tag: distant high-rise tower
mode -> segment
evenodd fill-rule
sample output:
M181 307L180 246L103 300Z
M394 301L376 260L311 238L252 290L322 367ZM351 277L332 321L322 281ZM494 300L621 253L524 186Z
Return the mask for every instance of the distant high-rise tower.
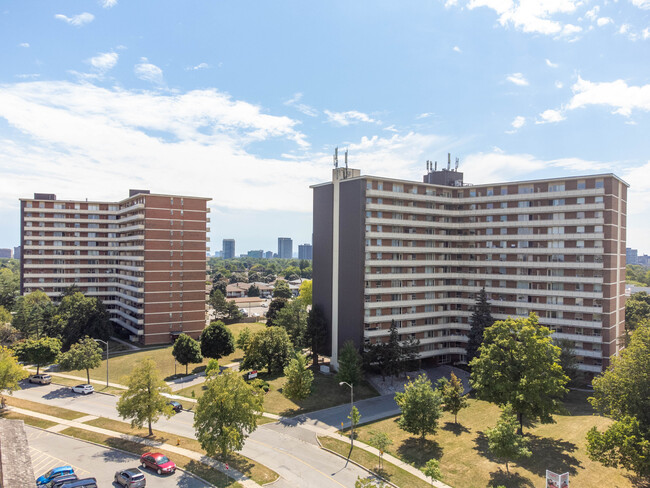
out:
M293 255L292 247L293 243L291 238L279 237L278 240L278 257L285 259L292 259Z
M273 254L275 254L271 251L266 251L264 255L264 256L266 259L270 259L273 258Z
M21 246L17 246L15 247L14 248L14 259L21 259Z
M300 260L312 260L313 258L313 249L311 244L301 244L303 245L299 245L299 256L298 256Z
M223 259L231 259L235 257L235 240L233 239L223 239L222 248L222 255Z

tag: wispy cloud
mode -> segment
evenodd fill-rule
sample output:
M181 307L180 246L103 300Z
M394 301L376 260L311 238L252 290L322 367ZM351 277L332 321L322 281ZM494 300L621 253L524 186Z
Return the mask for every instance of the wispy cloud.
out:
M550 61L551 60L547 59L545 61L547 66L553 68L558 68L559 65Z
M458 46L454 46L453 48L453 52L454 51L458 53L461 53L462 51L460 47Z
M547 109L539 115L539 119L535 121L536 124L555 123L562 121L566 118L560 110Z
M361 122L370 123L376 123L377 121L366 114L358 111L334 112L327 110L324 111L328 118L328 121L336 125L343 126L347 126Z
M30 44L26 42L22 43L21 44L20 42L19 47L28 48L30 47Z
M516 116L511 123L511 125L512 129L505 132L511 134L516 133L519 129L525 125L526 121L525 117L521 116Z
M135 65L134 70L135 75L140 79L146 81L159 85L162 85L164 81L163 76L163 71L157 66L153 64L149 63L147 58L143 57L140 64Z
M612 19L608 17L599 17L597 21L597 25L600 27L613 23L613 19Z
M284 105L293 107L300 112L311 117L317 117L319 114L318 110L313 107L308 105L301 102L303 95L301 92L296 92L292 98L284 102Z
M197 70L201 70L209 68L209 66L207 63L203 62L202 62L197 65L186 68L186 70L192 70L196 71Z
M646 10L650 9L650 0L631 0L631 3L637 7Z
M71 25L79 27L89 23L94 20L94 15L87 12L85 12L71 17L61 14L55 14L55 19L61 20Z
M432 112L424 112L426 113L422 113L417 116L416 115L416 119L422 119L430 117L434 115L436 115Z
M563 84L561 81L556 81L554 84L555 87L559 89L563 88L564 85Z
M119 56L116 52L109 52L107 53L101 53L89 59L89 63L95 68L100 71L103 72L107 71L111 69L117 64Z
M512 83L519 86L527 86L530 84L529 83L526 79L522 73L514 73L510 75L505 78Z
M100 4L101 4L103 8L111 8L117 5L118 1L116 0L100 0Z

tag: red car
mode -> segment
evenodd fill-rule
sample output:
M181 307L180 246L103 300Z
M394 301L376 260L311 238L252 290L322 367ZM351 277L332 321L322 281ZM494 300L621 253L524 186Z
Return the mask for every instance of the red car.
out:
M164 473L171 474L175 473L176 468L176 464L170 461L167 457L160 453L150 453L145 453L141 456L140 460L142 468L149 468L156 471L160 475Z

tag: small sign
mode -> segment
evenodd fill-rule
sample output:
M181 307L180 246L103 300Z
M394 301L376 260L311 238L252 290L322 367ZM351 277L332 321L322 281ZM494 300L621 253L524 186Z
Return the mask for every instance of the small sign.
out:
M546 488L569 488L569 473L559 474L546 470Z
M325 374L329 374L330 372L330 366L328 365L320 365L320 372Z
M248 373L248 379L253 379L257 377L257 373L259 373L255 370Z

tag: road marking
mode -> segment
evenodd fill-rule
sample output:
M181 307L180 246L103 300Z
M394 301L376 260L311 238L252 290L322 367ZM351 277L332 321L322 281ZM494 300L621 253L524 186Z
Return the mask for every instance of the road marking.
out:
M304 464L325 477L333 481L342 487L347 488L347 487L330 476L317 468L301 459L282 449L279 449L273 446L263 442L249 438L246 442L253 442L267 447L283 454L291 457Z
M77 475L89 476L92 474L88 471L80 468L50 454L30 446L30 454L35 472L46 472L53 467L60 466L71 465Z

